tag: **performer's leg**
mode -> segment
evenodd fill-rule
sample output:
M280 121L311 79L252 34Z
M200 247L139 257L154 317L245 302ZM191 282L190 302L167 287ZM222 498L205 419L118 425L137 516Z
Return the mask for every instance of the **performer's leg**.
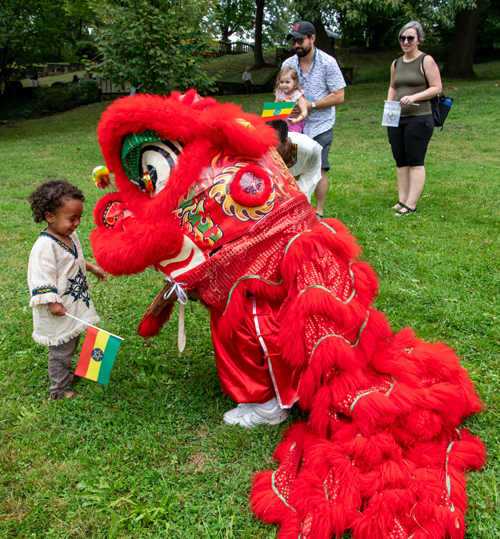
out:
M264 298L246 297L243 317L233 330L230 338L224 339L217 332L218 321L222 314L212 308L211 317L215 356L223 392L238 402L240 406L224 414L224 420L229 423L249 427L262 423L273 425L280 423L288 418L288 410L297 399L297 391L300 374L282 363L275 341L278 329L275 319L275 310Z
M264 403L274 398L275 394L267 362L264 358L254 330L246 317L234 328L230 339L222 339L217 332L217 324L222 312L211 309L211 326L216 364L223 393L229 396L238 403Z

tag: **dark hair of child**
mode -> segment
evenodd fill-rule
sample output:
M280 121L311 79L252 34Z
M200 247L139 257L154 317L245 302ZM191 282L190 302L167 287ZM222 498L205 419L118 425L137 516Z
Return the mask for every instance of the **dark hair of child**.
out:
M85 201L84 195L80 189L64 180L50 180L37 188L28 198L31 208L34 220L37 223L44 221L47 212L55 216L66 200L75 199Z

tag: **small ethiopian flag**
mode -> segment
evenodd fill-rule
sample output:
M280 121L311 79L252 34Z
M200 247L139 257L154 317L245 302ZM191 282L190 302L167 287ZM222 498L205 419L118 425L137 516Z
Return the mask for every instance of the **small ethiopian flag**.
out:
M262 113L262 117L270 120L283 119L287 119L292 111L292 110L296 102L266 102L264 105L264 109Z
M123 339L115 335L109 333L96 327L89 325L80 355L75 374L103 384L108 385L110 375L118 349Z

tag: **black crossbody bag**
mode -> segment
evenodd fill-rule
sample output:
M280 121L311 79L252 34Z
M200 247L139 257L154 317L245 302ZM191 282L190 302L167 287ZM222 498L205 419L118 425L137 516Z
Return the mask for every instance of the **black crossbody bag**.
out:
M443 126L446 119L453 103L453 96L446 97L442 92L430 100L434 122L434 126L443 128ZM426 82L427 89L430 86L425 72L424 64L423 64L426 54L423 54L421 63L422 69Z

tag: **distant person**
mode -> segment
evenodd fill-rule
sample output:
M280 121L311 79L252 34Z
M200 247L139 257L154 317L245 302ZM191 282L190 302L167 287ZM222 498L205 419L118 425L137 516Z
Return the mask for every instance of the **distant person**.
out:
M38 73L36 70L29 78L29 86L32 87L38 87L39 85L38 77Z
M73 76L72 83L77 84L79 83L79 79L77 75L76 74Z
M295 68L285 67L278 73L275 88L276 102L296 102L300 110L300 114L295 118L290 118L287 120L288 124L288 131L302 133L305 119L308 114L306 100L304 96L305 92L300 86L298 73Z
M328 190L328 181L326 173L330 168L328 155L333 138L333 126L335 122L335 106L344 102L344 89L346 84L337 62L334 58L315 47L315 28L310 22L302 21L295 24L287 39L293 39L296 54L283 62L283 67L292 67L296 69L299 75L300 86L305 90L306 103L309 114L305 120L303 133L318 142L322 147L322 177L315 190L316 200L316 214L319 220L323 218L324 205ZM295 107L293 114L298 116L300 112L299 107Z
M251 67L247 66L242 76L242 80L244 81L245 87L245 93L248 94L252 94L253 92L253 86L252 77L250 71Z
M107 277L104 270L84 259L76 229L79 225L83 209L84 195L77 187L63 180L51 180L38 187L28 198L35 222L47 221L47 227L41 232L30 253L28 269L28 283L31 297L30 306L33 310L33 339L38 343L49 347L48 367L50 383L50 399L57 400L64 398L73 398L78 395L69 389L69 383L79 379L71 370L71 361L79 341L80 334L85 330L88 324L97 324L99 319L88 292L87 271L95 275L99 281L105 281ZM73 315L83 321L76 320L65 313Z
M395 216L405 216L414 213L425 183L425 174L424 161L428 145L434 129L434 124L430 100L442 91L442 84L438 66L432 57L421 52L418 47L424 41L424 34L421 24L415 20L404 25L399 34L399 39L404 55L393 62L391 68L391 80L387 100L399 102L402 108L398 127L388 127L388 136L397 168L398 202L391 208L396 210Z
M284 120L273 120L266 123L275 129L279 140L276 149L296 181L301 190L306 196L309 202L321 177L322 147L315 141L306 135L300 133L288 131L288 123Z

